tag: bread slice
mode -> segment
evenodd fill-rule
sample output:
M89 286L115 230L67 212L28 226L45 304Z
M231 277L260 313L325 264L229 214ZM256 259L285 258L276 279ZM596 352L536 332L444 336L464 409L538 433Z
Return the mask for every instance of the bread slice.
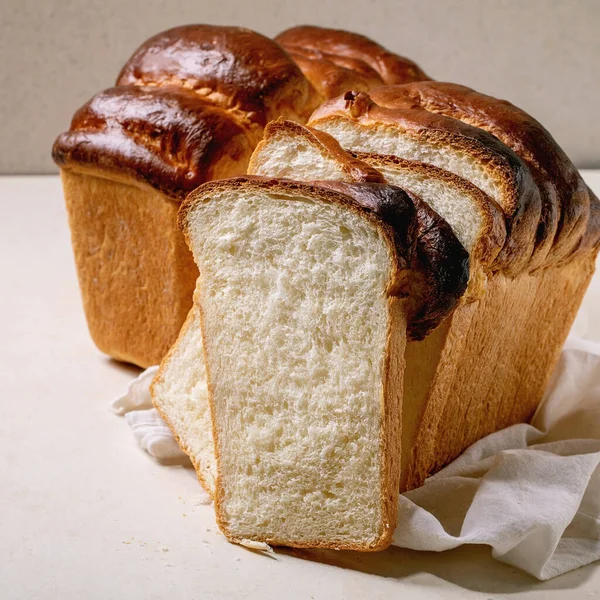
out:
M196 296L202 322L218 470L215 499L218 524L230 540L245 543L249 540L281 545L377 550L389 545L395 524L399 469L399 420L406 324L407 272L414 246L415 210L412 201L400 190L384 186L353 189L354 197L342 191L287 181L239 178L200 186L182 206L180 221L201 273ZM382 218L375 204L379 191L389 202Z
M354 182L365 182L384 183L385 179L377 169L369 166L365 161L354 158L342 148L338 142L331 136L314 128L310 128L288 120L280 119L268 124L264 131L263 138L253 152L248 167L248 174L270 177L287 178L301 181L322 180L338 180Z
M151 386L151 394L154 405L173 433L180 447L189 457L205 490L214 498L216 467L210 410L208 400L208 388L199 313L195 305L190 311L175 343L163 360Z

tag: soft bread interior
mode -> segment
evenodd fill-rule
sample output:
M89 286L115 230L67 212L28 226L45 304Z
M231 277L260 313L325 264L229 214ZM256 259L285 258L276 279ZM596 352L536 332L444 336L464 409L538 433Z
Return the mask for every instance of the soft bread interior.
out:
M298 135L292 136L284 131L273 135L263 140L255 150L252 156L248 173L273 177L286 178L297 180L339 180L349 178L337 160L321 151L305 137Z
M475 205L471 197L457 188L444 181L435 178L422 172L412 171L408 169L381 166L376 167L382 172L388 183L407 189L419 196L449 224L458 239L466 250L471 253L481 233L482 227L482 217L479 207Z
M391 271L390 249L376 226L349 208L300 196L239 188L214 191L209 202L198 201L187 214L187 235L202 275L197 296L202 311L219 469L217 488L217 511L220 524L230 539L313 546L324 545L362 549L376 548L388 534L382 512L384 487L382 425L385 420L382 382L390 318L386 290Z
M427 165L417 165L413 168L408 167L380 165L376 159L371 164L381 172L389 183L411 191L418 195L446 220L465 249L470 253L481 235L483 224L481 209L469 194L444 180L438 179L427 171ZM252 156L250 173L270 177L288 177L299 181L322 180L353 180L346 169L344 170L338 158L322 151L318 145L310 143L305 137L282 132L262 141Z
M174 433L182 449L190 458L206 491L213 497L215 484L216 466L206 376L206 372L199 313L195 306L190 311L176 342L162 362L151 388L153 403Z
M485 163L472 154L450 145L442 145L429 140L424 136L417 137L404 132L399 128L375 124L367 126L344 118L319 119L310 125L331 135L347 150L397 156L406 159L428 163L451 172L469 181L485 192L501 206L505 204L501 181Z

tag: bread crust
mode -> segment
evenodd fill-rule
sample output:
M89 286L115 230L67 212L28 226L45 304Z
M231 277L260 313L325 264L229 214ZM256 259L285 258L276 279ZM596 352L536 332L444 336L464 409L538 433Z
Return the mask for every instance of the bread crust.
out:
M60 135L53 145L53 158L60 168L100 172L118 179L126 179L152 187L171 199L182 200L188 192L207 180L244 173L255 144L247 131L224 110L207 103L188 90L173 88L146 88L130 86L111 88L98 94L74 114L70 130Z
M264 126L269 121L280 116L304 121L315 106L317 101L315 92L298 67L285 51L274 41L249 29L238 27L196 24L177 27L160 33L146 40L125 64L117 79L117 85L175 86L189 89L214 104L236 112L239 117Z
M355 33L341 30L305 25L287 29L275 37L275 41L291 52L300 52L313 51L326 53L328 61L359 72L365 72L364 67L358 68L343 59L352 59L365 64L378 74L384 84L398 84L430 79L413 61L392 53L379 44L365 36Z
M322 105L312 116L308 124L318 129L326 123L349 121L371 131L384 130L394 133L401 131L405 135L419 141L425 140L432 145L441 148L449 146L464 152L483 162L494 174L498 186L502 191L504 202L503 210L506 217L507 236L506 241L495 262L495 269L515 274L527 269L534 247L536 233L541 211L541 202L539 192L527 167L515 153L491 134L451 118L421 110L384 108L376 104L368 94L349 92L343 96Z
M288 52L318 93L320 102L333 98L351 89L358 91L366 91L385 84L380 75L365 62L358 59L341 56L304 47L296 46L287 46Z
M62 178L80 289L90 334L99 349L112 357L144 367L158 364L175 340L190 308L198 272L190 252L176 226L179 203L168 199L149 187L144 189L109 179L62 169Z
M419 428L410 458L404 457L407 470L403 475L403 491L421 486L427 477L447 465L478 439L508 426L530 420L538 406L595 268L594 256L583 254L563 265L533 273L523 273L513 279L499 273L489 280L487 294L478 302L459 308L451 318L450 337L445 341L428 397L421 414ZM498 314L510 314L510 323L498 328Z

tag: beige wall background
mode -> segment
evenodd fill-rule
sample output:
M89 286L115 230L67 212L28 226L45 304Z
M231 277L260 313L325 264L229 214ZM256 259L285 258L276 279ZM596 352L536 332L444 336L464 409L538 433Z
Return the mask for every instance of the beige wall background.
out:
M354 30L372 37L394 51L416 60L432 78L462 83L489 94L508 99L540 119L580 167L600 167L600 0L344 0L300 0L286 1L246 0L48 0L0 0L0 173L46 173L56 171L49 154L55 135L68 127L73 111L96 92L111 85L124 61L144 39L161 30L187 23L238 24L271 36L292 25L308 23Z

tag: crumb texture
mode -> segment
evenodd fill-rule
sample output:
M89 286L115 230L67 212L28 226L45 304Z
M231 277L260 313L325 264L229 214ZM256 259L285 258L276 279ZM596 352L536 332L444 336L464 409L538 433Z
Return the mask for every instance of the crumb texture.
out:
M202 274L198 297L203 311L209 372L211 377L222 492L220 510L229 536L239 539L309 543L316 540L365 545L375 544L382 535L382 474L381 469L382 383L389 316L385 291L392 263L387 245L374 225L347 208L306 198L235 189L215 194L208 203L199 202L188 216L188 234Z

